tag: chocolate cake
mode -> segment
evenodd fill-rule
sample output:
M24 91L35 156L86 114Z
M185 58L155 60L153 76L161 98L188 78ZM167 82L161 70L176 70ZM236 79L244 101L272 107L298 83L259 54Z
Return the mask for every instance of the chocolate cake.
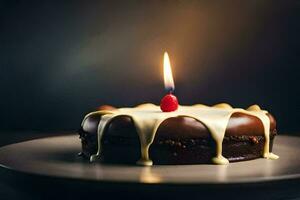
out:
M112 163L119 163L148 165L157 164L207 164L211 163L218 164L226 164L230 162L242 161L264 157L270 159L276 159L279 157L272 153L272 147L274 139L277 133L276 128L276 122L273 116L265 110L261 110L259 106L255 105L251 106L247 109L233 108L227 104L223 103L211 107L200 104L191 106L180 106L178 111L166 113L160 111L159 107L152 104L145 104L132 108L123 108L119 109L109 106L103 107L98 111L87 114L82 123L79 133L82 144L82 155L92 161L99 159L101 162Z

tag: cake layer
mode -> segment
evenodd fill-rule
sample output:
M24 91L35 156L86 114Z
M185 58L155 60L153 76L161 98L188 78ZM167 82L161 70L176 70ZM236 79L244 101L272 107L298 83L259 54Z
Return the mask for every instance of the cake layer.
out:
M210 132L204 124L191 117L178 116L169 118L161 123L156 133L154 140L149 149L149 154L154 164L180 164L203 163L210 163L212 158L216 155L215 148L215 143L211 136ZM236 113L232 114L228 122L223 143L223 155L230 161L236 161L247 160L262 157L265 139L264 136L264 128L262 122L257 117L243 113ZM101 144L102 148L101 155L101 159L106 162L131 163L135 163L140 157L140 140L132 119L128 116L122 115L114 118L107 125L103 135ZM98 148L97 137L97 132L99 123L103 114L101 113L93 113L86 118L84 123L79 132L82 142L82 152L84 156L88 157L96 153ZM270 120L270 149L272 149L273 138L276 134L276 122L274 118L271 114L267 114Z

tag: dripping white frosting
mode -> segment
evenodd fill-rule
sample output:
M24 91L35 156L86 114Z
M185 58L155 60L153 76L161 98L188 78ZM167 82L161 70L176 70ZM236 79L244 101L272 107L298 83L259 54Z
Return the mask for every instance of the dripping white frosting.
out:
M185 116L193 118L204 124L209 130L213 139L216 141L216 156L212 158L212 162L216 164L228 164L229 162L222 154L222 145L227 125L232 114L237 113L243 113L254 116L261 120L264 128L265 141L263 153L263 157L269 159L276 159L279 157L269 151L270 133L270 118L266 115L267 111L261 110L259 106L255 105L251 106L246 110L239 108L233 108L228 104L222 103L211 107L202 104L198 104L191 106L179 106L178 110L173 112L162 112L159 106L152 104L143 104L133 108L121 108L114 110L93 112L86 115L82 123L83 128L85 125L85 119L95 113L103 114L98 127L98 149L97 153L91 156L90 159L92 161L96 160L101 154L101 141L105 128L114 117L122 115L131 117L135 125L140 141L141 147L141 157L137 164L144 165L152 165L152 161L149 155L149 148L153 141L157 130L161 123L168 118L180 116Z

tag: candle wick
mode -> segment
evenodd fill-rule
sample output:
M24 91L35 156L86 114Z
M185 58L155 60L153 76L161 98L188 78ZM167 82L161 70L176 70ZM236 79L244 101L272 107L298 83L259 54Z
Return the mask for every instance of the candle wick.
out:
M168 94L173 94L174 92L174 88L170 87L166 87L165 90Z
M169 94L173 94L174 90L173 88L170 88L167 90Z

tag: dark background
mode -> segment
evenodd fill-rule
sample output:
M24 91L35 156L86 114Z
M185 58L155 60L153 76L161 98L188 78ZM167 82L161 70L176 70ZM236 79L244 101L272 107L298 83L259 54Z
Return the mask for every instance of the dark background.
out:
M0 1L0 114L1 130L36 130L40 131L73 130L77 129L84 114L103 104L111 104L115 106L131 106L145 102L152 102L158 104L164 93L162 69L163 51L168 50L171 59L176 87L176 94L182 104L204 103L209 105L221 102L227 102L236 107L247 107L253 104L257 104L273 113L277 119L280 133L294 133L299 131L300 94L299 85L299 47L300 1L189 1L180 0L156 1L11 1Z

